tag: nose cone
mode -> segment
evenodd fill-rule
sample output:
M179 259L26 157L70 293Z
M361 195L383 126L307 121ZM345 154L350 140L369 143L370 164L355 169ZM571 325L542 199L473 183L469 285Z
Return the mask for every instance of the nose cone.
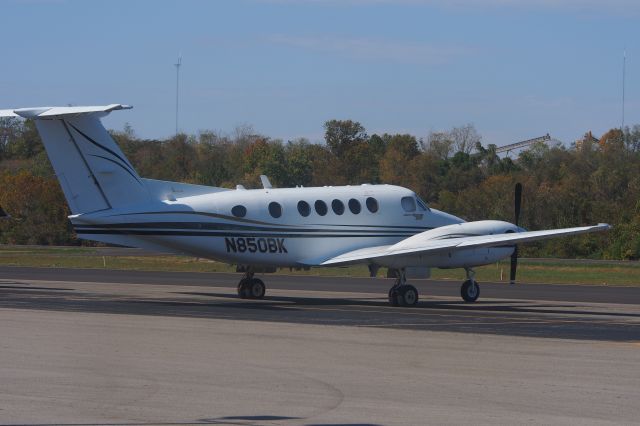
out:
M451 214L432 208L431 210L433 218L434 216L438 222L437 226L443 226L453 224L464 223L464 220Z

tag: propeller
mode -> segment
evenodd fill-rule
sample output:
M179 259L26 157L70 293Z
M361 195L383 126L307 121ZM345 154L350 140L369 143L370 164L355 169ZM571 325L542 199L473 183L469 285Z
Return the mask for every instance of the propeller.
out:
M515 186L514 203L514 207L515 225L519 227L519 220L521 207L522 195L522 184L517 182ZM518 245L516 244L513 252L511 256L510 280L510 284L515 284L517 268L518 256Z

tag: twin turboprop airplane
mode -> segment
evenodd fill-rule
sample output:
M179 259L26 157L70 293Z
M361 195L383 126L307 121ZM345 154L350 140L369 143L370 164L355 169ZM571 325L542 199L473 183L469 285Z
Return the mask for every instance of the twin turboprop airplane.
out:
M608 224L539 231L527 231L517 225L521 188L516 187L516 224L492 220L469 222L429 207L412 190L392 185L369 185L322 187L272 188L266 177L262 177L263 189L246 189L239 185L235 190L141 178L99 120L113 111L132 108L125 105L113 104L108 106L27 108L0 111L0 117L21 117L34 120L72 213L69 217L79 237L107 243L212 259L237 265L246 272L237 287L240 298L259 299L265 295L265 284L253 274L281 267L302 268L359 264L367 264L374 275L380 266L395 269L396 281L389 291L389 300L392 305L411 306L418 302L418 290L407 282L407 278L425 276L429 268L465 268L468 278L461 286L461 297L468 302L474 302L479 297L479 288L472 268L512 256L511 281L515 280L518 243L610 229Z

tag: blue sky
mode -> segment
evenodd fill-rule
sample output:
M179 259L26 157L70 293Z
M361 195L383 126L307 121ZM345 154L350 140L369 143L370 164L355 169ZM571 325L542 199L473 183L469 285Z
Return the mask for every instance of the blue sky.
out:
M486 142L501 145L548 133L568 144L590 129L597 135L621 123L622 50L627 51L626 124L640 123L640 2L628 0L395 0L340 0L125 1L7 0L2 2L0 108L49 105L126 103L134 106L134 110L114 113L105 121L108 127L119 129L128 121L142 138L161 138L174 134L175 64L177 54L182 51L180 129L190 133L206 128L230 134L237 125L249 124L259 133L286 140L302 136L320 142L325 121L333 118L359 120L369 132L407 132L418 136L472 122Z

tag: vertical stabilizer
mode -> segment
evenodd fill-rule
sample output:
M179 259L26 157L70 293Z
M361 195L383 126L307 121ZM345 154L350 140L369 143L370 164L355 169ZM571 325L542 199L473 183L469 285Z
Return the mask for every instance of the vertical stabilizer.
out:
M121 105L110 105L103 107L62 107L21 109L12 111L17 115L35 120L37 127L50 160L58 178L72 212L76 214L126 206L145 202L150 198L145 184L101 123L100 118L113 110L129 108Z

